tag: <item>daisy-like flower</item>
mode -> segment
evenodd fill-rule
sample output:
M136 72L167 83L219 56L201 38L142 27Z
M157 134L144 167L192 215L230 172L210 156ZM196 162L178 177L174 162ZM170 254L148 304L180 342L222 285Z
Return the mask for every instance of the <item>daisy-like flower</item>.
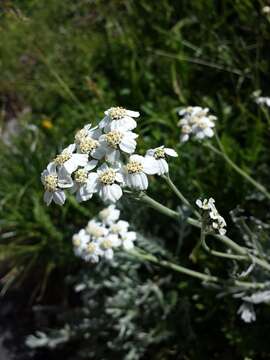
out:
M159 147L154 149L150 149L146 152L146 156L148 156L153 157L156 163L158 170L157 174L160 175L161 175L165 174L169 172L169 168L168 164L166 160L166 156L168 156L177 157L178 155L174 149L168 148L163 147L165 146L161 146Z
M226 223L225 219L221 216L216 208L215 204L215 200L212 198L208 199L204 199L203 201L199 199L197 199L196 204L199 208L203 210L207 215L206 219L207 225L208 226L215 231L218 231L220 235L225 235L226 233Z
M102 135L99 140L101 146L99 152L103 152L107 161L113 164L119 162L120 158L120 150L128 154L132 154L135 150L137 144L135 139L139 136L131 131L119 130L112 130ZM101 156L102 158L102 153Z
M140 113L135 111L128 110L122 107L112 107L105 111L105 115L106 115L103 119L99 124L100 129L101 128L105 128L106 131L119 130L131 130L137 127L137 122L132 118L136 118L140 116Z
M113 258L114 254L113 248L119 247L121 244L121 242L117 235L113 234L110 234L103 238L100 238L98 241L100 248L103 252L103 256L107 259L111 260Z
M76 147L78 152L82 154L86 154L89 155L95 159L100 160L104 155L104 154L100 152L100 145L98 140L102 133L100 129L97 127L91 128L91 124L87 124L80 130L76 133L75 138Z
M130 231L125 233L121 236L122 244L123 248L126 250L132 250L130 249L134 248L134 241L135 241L137 237L136 232L132 231Z
M66 199L66 196L63 189L67 188L71 188L73 185L73 181L71 177L67 172L62 169L57 172L56 165L53 163L49 163L46 170L43 171L41 175L41 181L43 184L45 189L44 198L45 203L49 206L52 201L59 205L63 205Z
M253 304L247 302L243 302L241 306L239 308L237 312L237 314L239 314L241 318L244 322L249 323L256 321L256 315Z
M86 166L88 161L88 155L86 154L82 154L74 153L74 152L76 148L76 144L71 144L66 148L58 155L57 155L53 161L53 163L57 166L59 170L64 169L67 173L72 174L77 168L81 166L82 167Z
M83 255L86 250L88 243L89 245L90 240L90 236L86 233L85 229L81 229L79 232L73 235L72 240L75 255L80 257L83 256Z
M145 157L135 154L130 156L128 163L123 167L123 171L124 181L127 186L139 190L146 190L148 186L148 180L147 175L152 175L157 174L159 170L156 163L154 158L149 156Z
M128 222L123 220L119 220L119 221L113 224L111 224L110 228L110 232L114 234L123 236L128 230L129 226L129 224Z
M77 169L74 173L74 184L72 188L71 189L71 193L76 193L76 198L78 202L86 201L92 198L93 194L89 190L88 186L89 178L89 171L95 168L97 163L97 161L96 160L92 160L83 168Z
M107 235L109 231L103 224L94 219L89 221L86 227L86 233L90 235L91 239L97 240Z
M85 261L88 261L93 263L97 263L99 260L104 254L104 252L100 247L99 243L94 241L90 241L87 245L82 257Z
M106 225L110 225L119 219L120 214L120 210L116 209L114 204L113 206L113 204L111 205L99 212L99 217L104 224Z
M213 137L214 133L213 129L215 126L216 117L208 114L210 109L206 108L202 108L197 106L195 107L188 107L179 111L179 115L184 118L179 121L178 126L181 127L181 131L182 133L180 138L182 142L187 142L192 135L196 140L202 140L205 138L209 138Z
M97 172L90 173L89 177L89 181L88 185L89 191L95 193L96 191L103 201L107 202L115 202L119 200L123 194L120 186L118 183L123 183L123 178L120 173L118 168L108 167L108 164L102 164L97 170Z

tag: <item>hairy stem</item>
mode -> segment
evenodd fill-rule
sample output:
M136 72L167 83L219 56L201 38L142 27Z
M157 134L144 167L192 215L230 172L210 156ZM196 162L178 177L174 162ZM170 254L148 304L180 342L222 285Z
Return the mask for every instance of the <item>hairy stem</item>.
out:
M266 270L270 272L270 264L266 261L250 254L248 249L239 245L225 235L221 235L213 233L208 233L222 242L225 245L231 249L237 254L245 256L245 261L251 261ZM179 220L180 214L177 212L161 204L147 195L143 191L138 195L137 199L144 202L144 203L165 215L177 220ZM195 219L189 217L186 220L189 224L200 229L201 229L201 222Z
M167 175L163 175L162 177L164 178L168 185L171 189L176 195L187 207L191 209L194 214L200 219L201 216L200 215L198 211L196 211L196 210L186 198L176 186L171 179L169 175L169 174Z
M128 251L128 253L141 260L145 260L156 264L163 267L168 268L177 272L204 281L202 282L224 285L239 286L248 289L263 289L267 286L263 283L257 283L247 282L236 280L225 280L212 275L193 270L176 264L167 260L159 259L155 256L140 249L141 248L137 248L132 250Z

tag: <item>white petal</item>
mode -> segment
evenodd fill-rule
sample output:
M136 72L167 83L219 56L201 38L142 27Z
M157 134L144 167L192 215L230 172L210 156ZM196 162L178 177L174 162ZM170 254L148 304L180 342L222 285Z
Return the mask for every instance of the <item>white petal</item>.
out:
M113 120L110 125L110 130L119 130L117 131L126 130L132 130L137 127L137 123L133 118L129 117L124 117L121 119L117 120ZM106 129L107 131L107 128Z
M94 193L90 192L88 187L86 186L88 185L84 185L80 187L77 194L76 199L77 197L78 202L86 201L92 198L93 194Z
M98 174L96 173L91 173L88 175L87 184L87 191L89 191L91 193L97 192L98 191L97 187L98 189Z
M109 249L105 251L104 256L106 259L111 260L112 259L114 254L112 249Z
M90 160L85 167L84 170L89 171L93 169L97 166L98 162L97 160Z
M146 190L148 186L148 181L147 176L143 173L140 173L136 174L129 174L130 176L130 182L131 186L130 187L140 190Z
M105 112L106 116L100 121L99 126L100 128L104 128L105 127L110 123L110 119L108 115L107 117L107 112Z
M115 180L120 183L123 183L124 182L123 175L121 173L117 172L116 171L116 176Z
M158 167L158 175L162 175L166 173L168 173L169 169L167 161L164 159L160 159L156 161L156 163Z
M140 116L140 113L136 111L126 110L126 112L129 117L133 117L136 118Z
M157 174L159 170L156 162L154 158L150 157L147 157L143 158L143 169L146 174L152 175Z
M123 243L123 248L126 250L130 250L134 248L134 246L133 241L132 241L128 239L126 240L124 240Z
M63 205L66 199L66 195L65 195L64 191L60 190L56 190L58 191L53 192L53 200L56 204L61 205Z
M124 136L120 144L119 145L120 149L125 152L129 154L133 153L135 151L136 147L136 141L134 139L127 136Z
M115 149L109 149L106 154L106 160L112 164L119 162L120 158L120 154L119 150Z
M164 149L165 153L166 154L173 157L178 157L178 156L177 152L173 149L169 148L166 148Z
M44 201L47 205L48 206L50 205L53 198L53 196L52 192L46 191L44 194L44 198L43 196Z

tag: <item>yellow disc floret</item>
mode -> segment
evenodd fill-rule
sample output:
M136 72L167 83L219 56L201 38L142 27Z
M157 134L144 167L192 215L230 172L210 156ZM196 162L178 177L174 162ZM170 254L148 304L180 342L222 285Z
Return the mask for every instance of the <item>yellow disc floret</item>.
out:
M57 155L54 160L53 160L55 164L60 165L62 165L71 158L72 154L69 152L65 150L60 153L62 154Z
M156 159L160 159L165 158L165 152L163 148L157 148L154 153L155 160Z
M82 184L87 182L87 171L86 171L83 169L79 169L75 172L74 177L74 178L77 183L81 183Z
M138 161L131 160L131 162L130 160L126 166L128 173L132 174L137 173L138 173L142 172L143 168L143 164Z
M113 148L117 148L117 147L120 143L123 137L123 134L121 132L117 131L111 131L105 135L106 141L109 146Z
M86 250L88 254L92 254L95 253L97 246L97 245L92 242L90 243L89 243Z
M79 146L81 153L86 154L90 153L92 151L98 147L98 141L93 139L89 137L85 137L81 139L79 143Z
M101 248L105 250L110 249L113 247L113 244L111 240L109 239L104 239L101 244Z
M46 191L54 192L57 188L58 183L58 179L57 175L46 175L44 179L44 186Z
M105 171L99 176L99 181L105 185L111 185L115 182L116 176L116 174L114 170L113 169L109 169Z
M122 118L126 115L126 109L125 109L122 107L114 107L109 110L109 115L112 120L118 120Z

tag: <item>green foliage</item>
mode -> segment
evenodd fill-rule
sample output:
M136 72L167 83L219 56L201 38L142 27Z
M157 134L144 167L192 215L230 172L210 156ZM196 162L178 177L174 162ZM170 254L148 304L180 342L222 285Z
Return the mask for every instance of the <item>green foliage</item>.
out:
M214 196L222 215L228 216L229 211L239 205L247 209L248 215L255 215L265 221L269 219L268 204L221 159L197 143L179 144L176 112L181 106L194 105L208 106L218 118L217 127L223 144L231 158L250 174L267 186L269 182L269 114L258 109L251 96L254 90L261 89L267 96L270 29L268 16L262 13L263 2L258 0L225 1L203 0L184 0L178 1L160 0L155 2L124 0L113 1L61 0L5 0L1 2L0 47L0 68L1 126L6 139L11 120L15 118L19 128L18 134L0 145L0 257L6 277L4 291L13 283L27 279L34 284L33 296L42 295L54 280L54 275L60 272L61 277L81 267L72 252L70 236L96 214L100 204L90 201L80 206L71 197L63 208L52 206L47 208L42 201L43 191L40 181L40 174L54 154L70 142L75 131L88 121L94 123L102 117L104 109L116 104L140 111L142 115L138 130L143 138L138 147L143 150L163 144L176 148L181 156L171 163L171 174L176 183L192 202L201 195ZM198 235L196 231L179 233L179 225L162 218L151 210L136 206L129 199L122 204L126 215L138 229L164 239L165 248L185 262L196 243ZM235 322L228 319L236 310L229 301L224 308L212 310L219 322L216 326L214 320L207 323L207 331L200 325L195 325L196 331L202 331L202 348L205 352L209 342L208 329L217 342L218 354L222 347L230 346L231 351L241 358L254 356L250 350L247 333L241 327L234 329ZM158 200L172 207L179 205L160 180L153 179L150 190ZM201 290L202 303L192 305L194 323L204 321L205 308L214 306L210 295ZM211 269L220 264L204 256L201 260ZM162 283L163 274L156 270L157 284ZM179 281L172 277L170 287L175 290ZM165 302L173 301L169 298L180 294L165 294ZM165 354L175 347L172 340ZM185 294L190 296L191 290L184 286ZM238 231L230 231L241 241ZM92 280L98 282L98 270ZM165 329L169 326L166 318L163 325ZM225 335L216 335L222 328ZM156 319L159 308L153 310ZM162 354L160 358L171 358Z

